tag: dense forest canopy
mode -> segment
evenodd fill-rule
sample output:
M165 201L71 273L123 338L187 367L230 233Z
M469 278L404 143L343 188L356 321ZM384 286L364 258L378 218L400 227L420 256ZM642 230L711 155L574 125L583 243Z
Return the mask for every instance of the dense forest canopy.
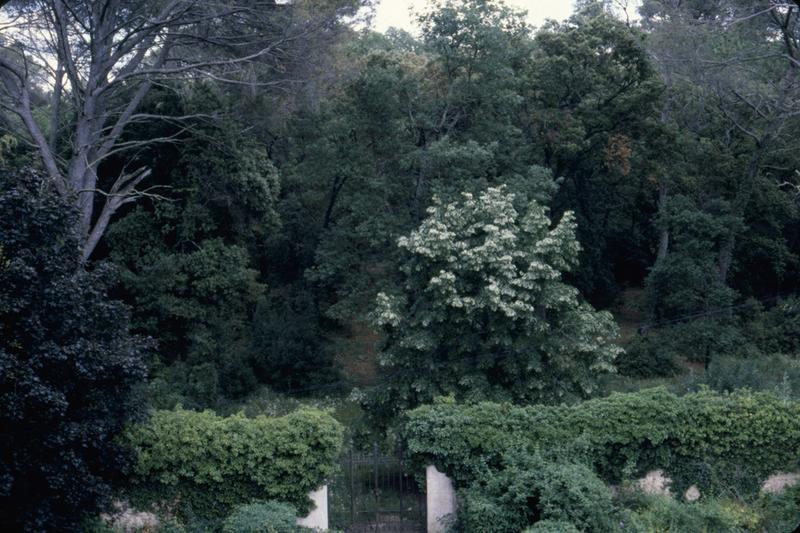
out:
M403 412L434 401L560 404L605 395L616 378L622 390L635 390L635 380L687 375L714 388L774 388L796 398L800 339L800 0L577 0L572 17L533 28L524 13L500 0L432 0L415 15L418 31L369 29L375 0L13 0L0 3L0 318L0 398L5 404L0 499L21 502L41 488L46 505L24 511L10 527L48 530L44 524L74 524L104 506L128 459L113 437L150 409L212 409L226 415L273 393L285 398L337 397L360 413L350 437L394 428ZM46 455L58 443L75 454L75 483L86 487L74 516L57 501L70 469L20 482L36 453ZM26 454L5 452L18 444L35 400L46 407L37 445ZM77 387L87 387L86 405L72 409ZM115 410L101 407L109 396L120 399ZM70 423L83 429L60 441ZM94 448L108 461L98 466Z
M494 0L436 1L418 15L419 33L354 31L353 21L369 12L369 3L347 0L319 2L52 2L11 2L4 8L2 64L3 160L8 166L41 170L58 194L79 211L74 227L87 269L108 262L119 270L115 294L131 306L133 331L152 336L159 344L150 366L154 388L199 406L242 397L263 383L284 391L341 382L342 356L369 331L377 294L397 286L413 291L399 238L425 227L428 207L436 201L459 210L460 196L502 187L521 217L530 201L543 206L552 221L574 217L578 254L563 271L564 281L578 288L580 301L611 310L636 294L640 317L628 359L681 356L708 362L714 354L740 349L762 349L747 327L752 317L736 310L745 304L768 309L795 291L798 271L797 196L800 185L796 134L800 109L797 3L738 0L708 2L644 1L635 19L622 19L612 3L580 1L572 18L533 30L522 13ZM492 271L476 265L474 275L492 278Z

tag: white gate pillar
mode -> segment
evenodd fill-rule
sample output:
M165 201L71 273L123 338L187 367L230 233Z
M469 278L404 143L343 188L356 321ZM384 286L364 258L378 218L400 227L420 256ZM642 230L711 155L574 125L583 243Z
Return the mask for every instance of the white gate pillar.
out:
M456 495L452 481L444 474L438 471L435 466L430 465L426 469L426 492L427 514L427 533L443 533L446 529L446 525L445 519L450 516L454 517L456 510Z
M327 485L323 485L322 487L310 493L309 497L313 502L315 506L306 517L298 518L297 525L320 531L327 531L329 527L328 510L328 489Z

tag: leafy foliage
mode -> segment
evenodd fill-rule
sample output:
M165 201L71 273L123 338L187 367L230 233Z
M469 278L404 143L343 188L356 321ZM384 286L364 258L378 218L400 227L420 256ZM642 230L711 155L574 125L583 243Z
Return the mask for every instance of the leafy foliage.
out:
M648 496L637 494L635 503L630 497L626 503L632 510L628 524L633 531L675 533L693 531L701 531L711 533L733 533L746 531L738 522L735 516L718 502L700 502L685 504L667 496Z
M83 269L77 236L71 232L77 213L50 189L51 184L29 168L16 172L3 168L0 177L0 402L3 406L0 416L0 499L4 511L0 523L6 531L74 530L83 519L106 504L113 487L123 481L122 468L128 463L128 453L116 440L126 423L142 414L138 386L145 380L144 354L149 343L130 334L128 310L120 303L110 299L107 292L111 271L101 264L91 272Z
M50 530L93 512L118 477L124 455L110 440L135 409L130 389L141 377L143 344L127 333L128 315L108 295L130 304L132 332L156 339L146 393L153 408L214 408L217 415L159 411L157 424L131 429L147 471L138 475L136 492L144 501L177 500L177 510L192 530L216 529L234 506L273 496L302 508L302 498L288 487L293 445L321 471L330 440L310 452L303 447L328 421L298 423L311 433L295 436L282 422L257 422L221 414L283 414L301 401L284 395L336 393L339 377L365 383L355 402L303 398L314 405L337 405L339 419L360 417L364 405L380 429L405 409L442 402L413 412L407 426L418 457L436 459L458 477L468 529L607 530L599 507L629 530L770 529L769 523L703 500L700 504L631 499L629 512L615 508L597 478L616 483L652 467L666 468L679 489L691 481L709 492L752 493L760 475L779 466L796 465L796 401L800 398L800 317L794 295L800 279L800 17L792 0L641 0L638 18L620 8L626 1L576 0L574 16L534 29L503 0L433 0L417 18L420 33L351 31L349 24L372 0L263 0L240 11L225 3L185 2L206 15L176 33L138 27L139 16L183 3L125 2L107 10L97 2L66 2L67 13L41 17L63 2L13 2L11 22L33 29L0 37L0 163L21 168L41 159L67 201L83 212L54 204L49 184L26 182L27 169L2 184L0 208L0 398L9 406L0 448L0 498L15 498L21 511L1 520L64 520ZM681 398L659 391L557 407L553 405L602 394L602 382L633 391L642 385L635 378L662 376L675 392L701 391ZM68 18L87 32L68 30L79 73L67 54L51 54L60 63L18 60L26 50L35 53L65 41L54 26ZM788 498L758 499L762 514L787 527L793 502ZM95 260L83 272L72 249L78 244L64 227L97 228L84 250ZM645 290L646 304L636 311L619 315L622 341L609 314L595 309L632 309L628 295ZM110 23L110 34L130 38L81 41ZM364 327L378 296L377 331ZM258 446L278 450L272 471ZM178 52L181 63L158 64L158 56ZM772 393L719 395L743 387ZM227 62L241 50L258 62ZM198 46L186 46L191 31L202 32ZM119 70L128 60L146 70ZM241 453L261 458L255 469Z
M507 184L511 189L528 192L544 182L537 177L548 171L534 158L518 123L524 112L520 93L531 46L523 16L499 2L472 0L464 2L440 2L419 17L423 38L415 43L372 35L348 49L347 59L360 68L328 107L299 115L292 125L289 158L283 169L290 224L281 249L293 245L306 275L317 285L323 310L338 321L360 317L370 308L381 285L395 276L389 267L397 255L396 238L411 231L422 219L434 193L445 199L457 198L462 191L476 192L490 185Z
M121 267L121 293L133 304L135 328L158 339L158 358L152 366L155 374L183 397L187 405L209 407L223 398L237 398L253 390L258 380L248 352L253 314L266 289L258 268L260 244L278 224L275 204L279 189L278 173L262 147L242 135L237 124L229 119L212 124L198 120L188 135L174 126L148 123L129 133L132 138L181 135L180 151L170 147L140 156L154 161L154 182L160 197L151 204L141 204L112 225L107 235L111 259ZM201 114L227 105L225 97L216 93L208 84L200 84L181 98L163 89L146 105L161 110L173 106L178 114ZM158 398L157 406L173 407L169 398Z
M766 530L770 533L778 533L782 531L794 531L800 524L800 484L796 484L787 488L782 492L778 494L767 494L762 496L757 507L763 515L767 524Z
M743 307L742 334L747 340L750 350L764 354L783 354L789 356L793 356L800 353L800 301L795 297L779 298L768 307L754 302Z
M728 213L729 209L726 205L713 205L705 211L695 208L688 199L678 196L670 200L669 207L663 210L657 223L670 233L671 252L657 262L645 280L649 296L652 319L656 325L664 325L669 327L655 333L656 340L642 345L640 349L648 348L662 353L654 355L655 359L685 355L689 360L702 361L707 365L716 354L733 352L743 341L735 315L731 310L736 294L719 275L716 264L723 243L741 224L740 220Z
M667 343L662 332L657 335L651 334L638 336L626 344L625 351L616 359L616 365L620 374L627 377L642 378L661 377L675 375L681 373L681 367L675 362L676 356L675 351L667 348Z
M241 505L236 507L230 515L225 519L222 530L223 533L296 533L299 529L296 524L297 518L297 512L292 505L276 501L268 500Z
M532 527L526 529L523 533L575 533L580 531L574 526L566 522L551 520L541 520Z
M617 361L618 368L623 375L638 377L670 376L680 373L681 368L675 361L681 356L693 361L703 362L705 367L704 383L720 391L744 387L760 390L773 389L785 379L790 387L796 379L796 358L799 348L796 344L798 321L798 305L794 297L786 298L771 298L769 308L752 299L736 306L718 307L688 315L689 319L683 319L647 330L627 343L625 352ZM680 282L676 282L676 290L685 290L679 287Z
M497 472L481 478L458 494L463 504L459 509L459 531L471 531L518 532L530 525L535 525L541 529L549 522L571 524L573 529L584 531L608 532L617 530L611 492L589 467L579 463L548 460L537 454L512 452L505 456Z
M720 357L712 361L708 369L702 377L697 378L698 382L715 390L731 392L737 389L745 388L758 391L771 391L783 397L796 399L800 398L800 360L779 355L771 356L737 357Z
M221 519L228 515L235 506L266 498L291 503L301 514L309 509L308 492L317 489L332 472L342 444L343 431L341 425L325 412L309 408L302 408L283 417L273 418L262 416L247 418L241 414L222 418L209 411L196 412L179 409L172 411L154 411L148 424L130 427L126 438L136 453L137 461L133 469L130 490L135 502L151 506L165 501L182 518Z
M501 188L490 188L476 196L465 192L461 202L445 203L436 199L427 219L415 231L397 242L404 253L401 284L378 296L376 321L387 336L381 356L391 382L372 403L392 412L426 402L438 395L454 394L462 398L499 398L525 402L554 400L571 394L586 395L593 391L596 373L613 370L612 361L620 349L607 341L616 335L616 327L609 313L598 312L579 300L578 291L564 282L561 275L575 265L579 249L572 217L569 213L552 229L545 208L532 200L520 214L514 206L514 196Z
M125 272L120 274L136 301L141 329L158 335L160 339L159 351L162 364L184 362L199 377L191 378L183 393L201 405L211 405L221 395L237 397L253 389L256 381L252 368L246 357L247 347L246 341L250 328L249 319L263 293L263 286L256 281L256 272L248 267L249 259L245 250L236 246L228 246L216 239L202 242L197 250L186 253L142 254L140 274Z
M650 217L644 214L654 211L654 192L650 178L668 152L660 150L666 140L664 129L656 120L662 89L662 83L647 56L644 35L598 8L599 2L590 2L563 23L548 23L535 35L533 61L527 75L529 86L524 95L529 111L527 129L540 158L563 182L553 202L554 212L574 211L578 225L578 239L582 247L580 266L575 273L575 285L595 304L610 305L619 290L619 278L638 284L652 262Z
M755 493L761 481L774 472L795 468L800 460L795 444L800 433L800 404L766 393L740 392L728 395L707 391L678 396L659 388L628 394L613 394L607 398L591 400L570 406L542 406L516 407L504 404L483 403L465 406L447 403L421 407L408 413L403 431L409 454L417 460L432 463L452 477L458 485L465 486L496 469L508 451L517 449L570 450L573 457L585 457L604 480L614 483L656 469L663 469L673 481L673 489L680 493L693 483L703 491L736 490L743 494Z

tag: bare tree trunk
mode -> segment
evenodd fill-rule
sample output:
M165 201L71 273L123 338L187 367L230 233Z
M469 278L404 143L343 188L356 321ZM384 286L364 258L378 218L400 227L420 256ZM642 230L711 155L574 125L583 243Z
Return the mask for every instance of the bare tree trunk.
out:
M338 176L334 176L332 184L327 207L325 213L323 223L323 229L327 229L329 226L332 220L333 211L338 198L338 196L347 180L347 176L340 177Z
M668 199L668 185L665 177L661 177L658 181L658 195L657 206L659 214L664 213L667 207ZM669 228L665 227L660 231L656 263L666 258L669 250ZM672 110L673 99L669 97L665 99L660 115L660 122L663 127L669 123ZM672 73L668 69L664 74L665 86L670 91L672 87Z
M63 86L63 78L64 74L62 61L59 58L55 78L55 83L53 93L51 109L52 111L50 123L49 140L50 150L55 154L58 134L60 125L61 102Z
M657 263L667 257L669 246L669 229L665 227L660 232L658 249L657 253L656 262ZM658 188L659 186L658 210L661 214L666 209L668 198L668 189L667 184L663 181L659 181Z

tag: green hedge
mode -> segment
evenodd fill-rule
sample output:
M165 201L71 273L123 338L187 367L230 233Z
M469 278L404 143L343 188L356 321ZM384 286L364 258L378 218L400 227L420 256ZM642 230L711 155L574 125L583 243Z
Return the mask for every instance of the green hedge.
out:
M222 533L297 533L299 529L297 525L297 513L293 506L282 502L270 501L260 501L238 506L224 521Z
M256 500L278 500L292 504L303 514L310 509L308 493L317 488L332 474L342 445L343 427L328 414L316 409L304 408L282 417L272 418L263 416L248 418L241 414L223 418L209 411L197 412L179 409L172 411L155 411L146 425L132 427L126 435L138 458L132 473L130 497L140 507L165 504L186 521L198 517L207 520L223 519L234 506Z
M401 432L408 452L418 464L432 463L452 477L458 486L466 487L476 480L489 478L502 464L503 457L509 450L534 449L584 459L608 482L614 483L641 475L652 469L661 468L673 479L673 489L680 491L694 483L703 490L734 487L738 490L755 491L760 481L776 471L797 468L800 457L800 402L787 401L767 393L742 392L722 394L706 390L678 397L662 387L631 394L618 394L569 406L538 406L521 407L505 404L483 403L472 405L460 405L445 402L421 407L407 413Z

